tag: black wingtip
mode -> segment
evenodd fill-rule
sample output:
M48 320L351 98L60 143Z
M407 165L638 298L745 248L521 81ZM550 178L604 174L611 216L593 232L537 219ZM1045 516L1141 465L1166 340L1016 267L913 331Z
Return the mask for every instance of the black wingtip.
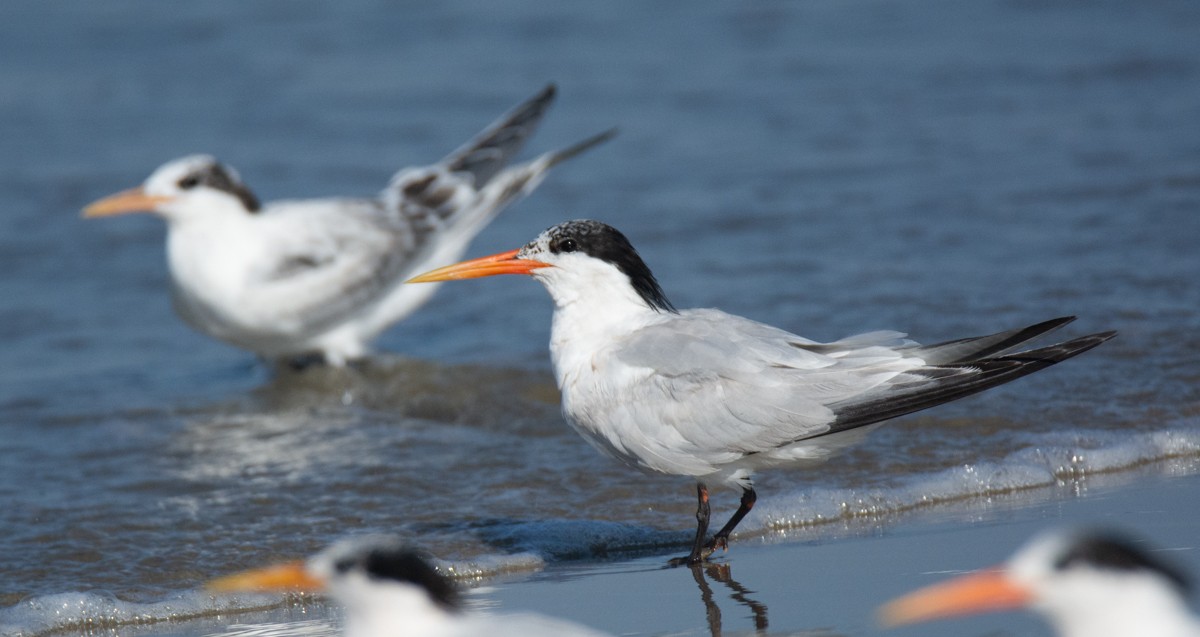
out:
M618 134L619 129L614 127L579 142L561 150L555 152L548 157L547 167L552 167L558 164L575 157L585 152L598 145L613 139Z
M1020 352L1007 356L999 357L1003 359L1020 359L1035 352L1050 351L1060 352L1059 356L1050 357L1055 362L1067 359L1087 351L1117 336L1117 331L1111 330L1080 337L1055 345L1027 352Z
M1106 331L1077 338L1049 346L1007 354L988 359L927 367L929 373L939 370L971 370L973 374L949 377L955 379L942 383L936 383L908 394L887 395L865 402L833 407L837 418L828 433L847 430L879 422L959 399L1012 381L1079 355L1092 349L1116 336L1116 331ZM920 373L919 369L911 373Z
M1074 357L1094 348L1116 336L1117 331L1107 331L1080 337L1044 347L1007 354L988 360L960 364L964 367L978 367L986 372L989 366L1002 365L1006 363L1020 363L1020 371L1007 380L1011 380Z
M482 187L506 165L532 135L554 100L558 87L552 81L535 95L525 100L486 128L473 139L442 160L449 171L470 173L474 176L476 189Z
M929 345L915 345L910 348L929 365L963 364L978 361L985 361L1004 354L1028 342L1050 333L1075 320L1075 316L1065 316L1044 321L1025 327L983 336L957 339Z
M1053 330L1075 321L1078 316L1070 315L1068 316L1058 317L1039 323L1036 327L1040 327L1047 331Z

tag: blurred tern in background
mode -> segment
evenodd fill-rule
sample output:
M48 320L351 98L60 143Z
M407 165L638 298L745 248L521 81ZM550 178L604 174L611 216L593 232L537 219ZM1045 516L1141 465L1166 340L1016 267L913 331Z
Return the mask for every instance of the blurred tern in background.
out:
M364 536L342 541L311 558L308 562L294 562L233 575L210 582L208 589L219 593L287 591L326 593L337 603L345 607L345 633L347 637L460 637L481 636L510 637L604 637L604 633L570 622L532 613L499 615L463 612L459 594L454 584L398 538L389 536Z
M1039 536L1017 552L1006 565L962 576L919 590L882 606L879 616L886 625L910 624L939 618L1029 607L1044 615L1063 637L1200 637L1200 623L1187 606L1188 581L1179 571L1123 537L1107 533L1075 533L1055 532Z
M369 342L390 325L406 317L430 297L432 290L401 284L414 273L459 259L473 238L507 205L535 189L552 167L612 137L612 129L561 151L548 152L529 162L506 168L507 163L531 136L556 95L551 84L435 165L402 169L376 198L337 198L277 201L261 205L234 170L203 154L176 159L157 169L142 186L96 201L85 208L84 217L98 217L138 211L155 212L168 222L167 253L176 311L194 329L273 361L296 364L316 356L336 367L367 355Z
M824 344L714 309L676 310L629 241L616 229L595 221L570 221L548 229L523 248L438 269L410 280L415 283L509 274L529 274L545 286L555 303L550 347L566 420L594 446L631 466L647 472L691 476L698 478L697 530L690 555L676 562L698 563L727 544L728 536L757 501L750 477L755 470L781 464L820 461L862 437L867 426L956 399L1005 383L1089 350L1116 335L1108 331L1041 348L1013 352L1019 345L1072 321L1073 316L996 334L923 347L895 332L872 332ZM707 480L741 488L741 504L728 523L706 542L709 513Z

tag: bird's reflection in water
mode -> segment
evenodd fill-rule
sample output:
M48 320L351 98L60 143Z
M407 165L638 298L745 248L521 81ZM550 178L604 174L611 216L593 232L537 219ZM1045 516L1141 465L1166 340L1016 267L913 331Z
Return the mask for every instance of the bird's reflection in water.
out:
M715 600L712 588L709 584L709 580L720 583L734 592L729 597L752 610L755 634L765 634L768 627L767 606L750 598L751 591L732 578L729 564L705 563L690 566L694 578L700 590L701 599L705 606L708 625L712 637L720 637L722 633L722 616L720 607Z

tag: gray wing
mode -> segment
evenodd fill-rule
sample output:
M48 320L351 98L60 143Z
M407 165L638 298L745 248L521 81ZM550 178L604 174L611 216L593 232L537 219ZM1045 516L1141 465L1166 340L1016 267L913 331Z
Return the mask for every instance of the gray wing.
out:
M893 331L864 334L833 343L817 343L776 328L714 310L695 310L670 316L623 339L615 356L624 364L643 370L644 378L630 387L628 400L644 403L662 423L675 428L684 439L699 447L751 453L767 451L795 441L827 433L837 417L829 405L877 392L923 362L902 352L902 347L912 344Z
M716 450L726 448L748 453L767 451L805 439L865 426L961 398L1025 376L1084 352L1115 336L1115 332L1104 332L1037 349L1008 353L1013 349L1072 320L1068 317L993 335L924 346L903 339L902 333L880 332L860 335L830 343L815 343L776 328L711 310L679 314L635 333L621 345L620 360L649 370L645 380L632 390L630 399L654 405L663 419L696 445Z
M264 232L272 244L257 268L256 293L277 307L277 320L294 322L293 330L315 330L330 325L386 294L388 290L416 273L459 259L472 238L507 204L533 190L551 167L613 136L609 131L562 150L546 153L531 162L508 168L504 167L531 136L555 97L555 87L550 85L494 122L467 144L433 165L405 169L396 174L378 199L337 199L278 202L264 216L264 226L279 225L274 232Z
M247 293L256 305L273 314L279 328L290 331L313 331L333 325L377 299L406 276L414 249L416 235L411 229L384 212L374 200L329 199L288 202L272 205L262 217L260 231L264 247L247 280Z

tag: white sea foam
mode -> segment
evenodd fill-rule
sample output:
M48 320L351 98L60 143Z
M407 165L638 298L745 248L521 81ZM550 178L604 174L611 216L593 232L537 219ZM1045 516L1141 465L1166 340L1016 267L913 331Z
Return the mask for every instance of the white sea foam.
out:
M218 616L225 614L275 606L282 601L265 595L217 596L201 591L186 591L154 603L139 603L120 600L106 593L85 592L72 592L33 597L0 611L0 634L9 637L36 635L76 628L81 633L96 633L126 626Z
M1200 472L1200 428L1185 427L1149 433L1071 432L1028 436L1022 448L998 462L970 464L896 480L890 485L864 489L852 488L803 487L765 497L744 524L741 533L751 535L817 527L832 522L869 518L882 520L928 507L970 507L993 498L1039 488L1082 484L1099 475L1110 475L1153 464L1156 469L1173 475ZM0 611L0 636L29 636L68 630L94 634L127 626L205 618L218 619L255 610L314 603L313 597L290 595L249 595L219 596L193 589L154 603L126 602L104 593L61 593L32 598ZM546 520L499 525L487 529L485 540L492 546L508 547L511 553L494 553L461 560L437 560L439 568L464 582L478 582L501 574L540 570L549 561L593 557L610 552L636 552L677 545L686 534L608 521ZM323 622L312 630L326 630L329 625Z
M743 533L785 530L867 517L880 518L925 507L973 501L1039 488L1081 483L1093 476L1116 473L1156 463L1167 473L1188 473L1200 470L1200 432L1195 429L1175 429L1155 432L1126 434L1114 432L1073 432L1029 437L1026 446L998 462L967 464L929 474L915 475L884 487L862 489L852 488L801 488L789 493L775 494L756 508L741 529Z

